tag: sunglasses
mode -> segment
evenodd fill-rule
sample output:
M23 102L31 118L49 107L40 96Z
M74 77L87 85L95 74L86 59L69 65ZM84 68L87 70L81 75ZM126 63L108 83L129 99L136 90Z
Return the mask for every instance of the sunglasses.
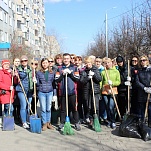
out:
M101 56L96 56L96 60L97 58L101 59Z
M35 63L31 63L31 65L36 65L37 67L38 63L33 64Z
M55 61L48 61L52 63Z
M145 59L141 59L143 60L140 60L140 62L144 62L148 60Z
M139 60L132 60L132 62L137 62Z
M29 60L23 60L20 62L27 62Z
M75 57L71 57L71 59L75 59Z

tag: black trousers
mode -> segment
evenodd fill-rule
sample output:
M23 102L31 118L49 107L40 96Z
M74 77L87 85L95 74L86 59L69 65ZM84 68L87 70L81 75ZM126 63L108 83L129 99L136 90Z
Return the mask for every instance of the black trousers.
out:
M84 100L83 104L84 102L84 107L85 117L88 118L92 119L94 114L94 102L92 94L93 93L89 94L88 98L85 100ZM96 113L98 116L99 118L99 108L100 94L96 94L94 95L95 99Z
M68 95L68 115L69 117L69 113L72 112L73 118L75 123L78 123L79 121L78 113L77 108L76 99L76 95ZM64 123L65 122L66 114L67 116L66 109L66 97L64 96L62 96L60 101L61 103L61 123Z

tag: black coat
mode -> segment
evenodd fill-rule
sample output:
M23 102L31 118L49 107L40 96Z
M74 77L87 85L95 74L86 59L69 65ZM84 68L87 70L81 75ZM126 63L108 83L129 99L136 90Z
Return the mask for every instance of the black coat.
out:
M135 83L136 81L137 93L138 91L137 96L137 101L140 102L146 102L147 100L147 98L148 94L144 91L144 87L150 87L151 77L151 68L147 67L143 68L142 68L138 70L138 74L137 72Z
M87 100L90 92L91 94L92 92L91 80L88 78L88 76L90 70L94 72L95 74L93 76L92 81L93 79L94 93L96 94L100 94L100 83L102 80L102 78L98 69L98 68L93 65L91 69L85 68L80 74L80 81L83 85L83 91L84 99Z
M121 80L121 84L116 88L118 88L118 92L120 96L120 93L124 93L124 95L127 91L127 85L126 87L125 83L127 80L128 72L128 68L126 64L125 65L125 61L122 67L119 66L118 71L119 69Z

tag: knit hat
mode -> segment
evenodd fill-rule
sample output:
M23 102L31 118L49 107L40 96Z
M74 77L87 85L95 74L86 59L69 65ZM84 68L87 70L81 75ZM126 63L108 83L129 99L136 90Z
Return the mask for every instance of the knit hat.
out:
M122 56L118 56L116 59L116 61L117 63L122 62L124 62L124 60Z
M9 60L2 60L2 64L1 62L2 66L5 64L10 64Z
M21 57L21 61L24 60L28 60L28 57L26 55L22 55Z

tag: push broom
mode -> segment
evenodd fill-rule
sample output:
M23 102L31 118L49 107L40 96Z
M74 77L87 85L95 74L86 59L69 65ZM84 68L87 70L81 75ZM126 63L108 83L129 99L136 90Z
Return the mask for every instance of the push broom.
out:
M94 113L93 118L94 116L93 124L94 130L97 132L101 132L101 126L99 122L98 115L96 113L96 103L94 93L94 87L92 77L91 79L92 93L93 100L94 108Z
M12 116L10 116L10 112L12 103L13 91L12 89L11 91L10 98L9 107L9 111L8 116L5 117L4 115L3 120L3 131L13 131L14 129L14 117ZM13 71L12 75L11 84L13 86L14 70L14 67L13 66Z
M71 126L68 114L68 94L67 81L67 72L65 75L65 81L66 87L65 85L66 91L66 119L63 131L64 136L65 135L73 135L74 133L74 132Z
M128 84L128 90L127 88L128 94L128 99L127 97L128 101L128 107L127 112L124 116L123 120L125 121L130 113L130 86ZM128 78L130 75L130 63L128 59Z

